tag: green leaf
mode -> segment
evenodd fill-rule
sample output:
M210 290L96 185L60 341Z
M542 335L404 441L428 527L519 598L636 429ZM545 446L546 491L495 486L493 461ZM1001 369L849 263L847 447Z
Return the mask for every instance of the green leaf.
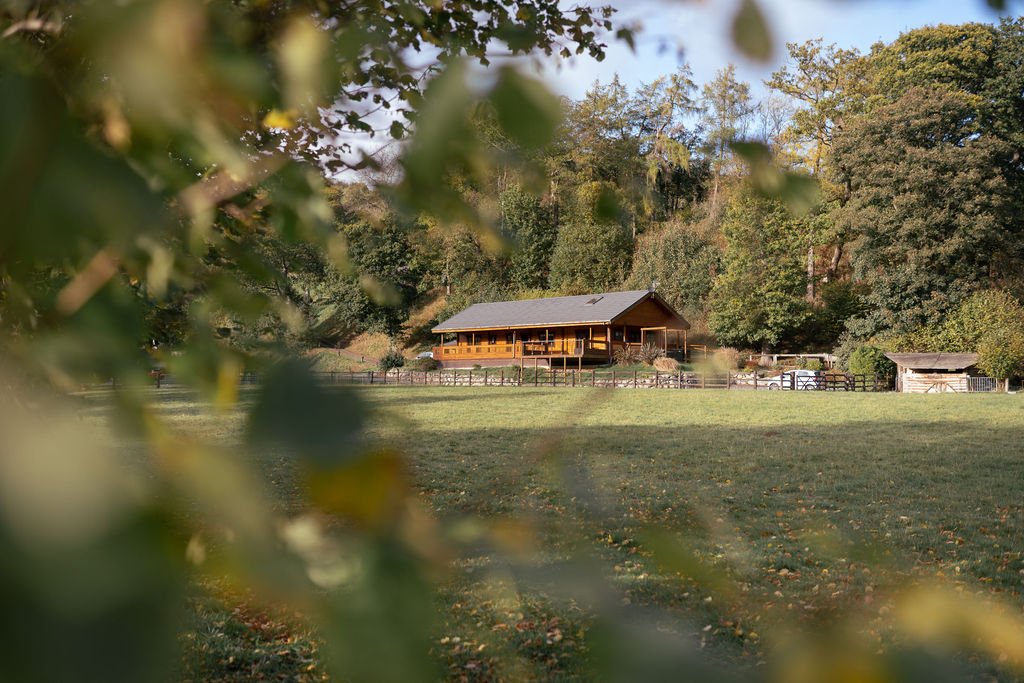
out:
M251 444L262 444L265 440L283 446L295 455L318 468L329 469L350 460L363 450L359 436L365 420L365 409L351 391L342 387L326 387L319 384L306 364L296 361L286 361L275 366L267 374L258 401L249 415L248 436Z
M820 186L815 178L802 174L782 170L774 162L771 151L764 143L747 141L734 141L729 145L737 154L746 161L750 169L750 179L753 186L761 196L779 199L784 203L789 211L795 215L805 215L820 203Z
M732 25L732 36L734 42L744 55L752 59L763 62L771 59L773 52L773 41L764 15L755 0L743 0L734 17Z
M536 148L542 147L550 141L562 113L558 99L539 81L524 76L511 67L505 67L501 71L498 81L491 95L491 99L502 127L514 140L527 147Z

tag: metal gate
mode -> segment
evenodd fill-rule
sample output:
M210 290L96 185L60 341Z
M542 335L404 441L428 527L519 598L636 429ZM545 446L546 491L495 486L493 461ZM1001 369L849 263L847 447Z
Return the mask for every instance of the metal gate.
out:
M968 392L996 392L998 387L998 382L995 378L987 377L977 377L969 376L967 379Z

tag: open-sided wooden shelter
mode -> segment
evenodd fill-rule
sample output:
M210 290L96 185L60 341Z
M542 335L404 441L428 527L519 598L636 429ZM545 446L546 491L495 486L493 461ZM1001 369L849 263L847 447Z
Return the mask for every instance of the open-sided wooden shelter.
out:
M896 390L907 393L968 392L970 388L970 370L978 361L978 353L885 353L886 357L897 365Z
M654 291L639 290L550 298L475 304L433 328L441 337L441 345L434 349L434 358L447 367L520 363L527 359L532 363L551 365L556 361L564 365L571 361L575 364L611 362L616 347L656 344L666 352L685 353L689 323Z

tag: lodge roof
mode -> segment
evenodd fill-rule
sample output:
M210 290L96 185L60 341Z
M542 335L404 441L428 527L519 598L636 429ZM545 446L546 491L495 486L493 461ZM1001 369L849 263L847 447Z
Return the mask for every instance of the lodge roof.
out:
M898 365L909 369L920 370L940 369L945 370L961 370L975 365L978 361L979 357L977 353L950 353L931 352L927 353L885 353L886 357Z
M433 328L433 332L442 332L477 329L526 327L549 325L594 324L607 324L648 297L655 299L680 321L680 329L688 329L689 325L667 302L654 292L647 290L636 290L525 300L474 304Z

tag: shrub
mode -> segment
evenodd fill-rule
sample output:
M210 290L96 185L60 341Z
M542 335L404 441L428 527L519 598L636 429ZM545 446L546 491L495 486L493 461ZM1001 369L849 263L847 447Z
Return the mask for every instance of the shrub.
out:
M740 353L736 348L728 347L723 347L714 351L713 362L715 366L724 370L737 370L740 366Z
M405 364L405 367L411 370L418 371L435 371L437 370L442 366L438 360L431 358L417 358L409 361Z
M629 346L623 346L614 350L613 357L615 365L634 365L640 361L639 353L637 349Z
M836 346L832 349L832 353L835 358L835 367L846 372L849 368L849 360L852 353L858 348L864 344L864 340L853 335L848 331L841 334Z
M665 353L663 349L655 344L648 343L643 345L639 350L638 356L641 361L649 365L653 365L656 360L665 356Z
M405 364L405 358L398 350L391 350L381 357L378 363L379 369L385 372L395 368L403 367Z
M979 357L978 367L988 375L998 379L1006 379L1012 377L1024 375L1024 332L1018 329L998 329L987 332L981 339L977 346Z
M656 370L668 372L677 372L680 368L680 364L674 359L662 356L656 359L653 364Z
M865 345L857 348L850 354L848 364L849 371L854 374L875 374L886 377L893 377L895 373L895 364L886 357L883 350L874 346Z
M815 371L819 371L823 369L823 364L821 360L816 358L803 358L800 363L800 368Z

